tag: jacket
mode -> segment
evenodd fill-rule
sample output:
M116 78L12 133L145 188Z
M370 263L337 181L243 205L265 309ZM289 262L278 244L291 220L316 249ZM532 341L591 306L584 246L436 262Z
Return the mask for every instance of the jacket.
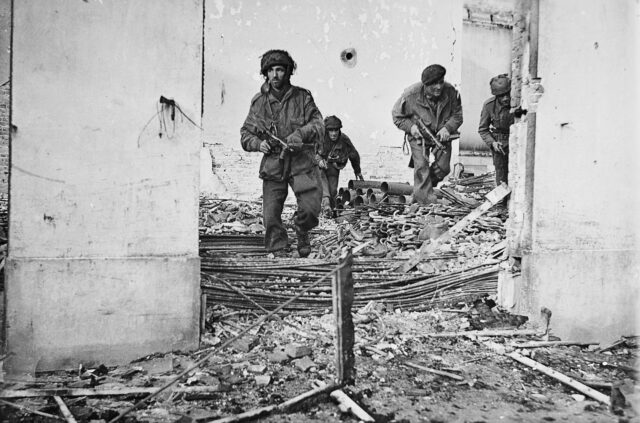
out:
M484 142L490 147L495 140L504 146L508 146L509 142L509 135L510 125L514 123L514 114L510 112L509 106L502 106L496 99L496 97L492 97L484 103L481 113L478 132Z
M345 167L348 160L350 161L355 174L357 175L361 173L360 162L360 157L358 152L351 141L349 137L342 132L341 131L338 139L334 144L326 133L324 138L318 149L318 154L320 157L328 162L328 166L332 166L336 169L341 170Z
M461 98L457 90L450 84L445 82L441 95L436 104L434 104L427 100L423 87L423 83L419 82L408 87L394 105L392 111L392 115L394 124L408 135L409 140L414 139L411 135L411 128L414 124L411 118L415 115L421 118L424 122L435 134L444 127L452 134L457 133L463 121Z
M269 93L269 85L265 83L258 94L252 99L248 115L241 129L241 145L245 151L259 151L262 140L259 135L260 131L270 131L284 141L292 141L303 144L301 150L296 152L286 151L281 158L279 149L272 153L264 155L260 164L259 177L264 180L285 181L291 176L311 172L317 164L315 160L316 145L322 138L324 131L322 115L315 104L312 95L308 90L292 85L280 101L276 97Z

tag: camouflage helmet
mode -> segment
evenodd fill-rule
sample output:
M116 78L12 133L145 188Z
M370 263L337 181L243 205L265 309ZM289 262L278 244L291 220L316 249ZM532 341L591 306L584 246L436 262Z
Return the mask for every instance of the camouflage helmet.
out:
M329 116L325 118L324 123L325 129L329 130L333 130L342 128L342 123L340 119L338 117L334 116Z
M492 78L490 81L490 86L492 95L498 96L510 93L511 87L511 81L507 74L502 74Z

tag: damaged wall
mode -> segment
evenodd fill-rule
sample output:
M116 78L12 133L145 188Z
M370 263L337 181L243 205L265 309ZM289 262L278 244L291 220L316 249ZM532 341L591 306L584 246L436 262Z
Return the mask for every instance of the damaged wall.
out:
M0 193L6 194L8 190L9 141L10 119L10 42L11 20L11 0L0 0Z
M248 111L251 98L257 93L263 80L259 73L260 56L268 49L281 48L289 51L299 67L291 82L309 89L324 116L336 113L343 121L344 129L361 153L364 175L412 182L412 172L407 167L408 159L401 151L403 135L392 123L390 110L406 86L418 82L423 68L430 63L440 63L447 67L447 80L456 85L460 83L461 65L462 1L443 2L414 0L409 2L332 0L323 2L303 1L276 1L206 0L204 125L207 143L213 144L217 172L232 193L253 198L261 193L261 185L257 178L260 154L241 152L239 131ZM354 177L350 167L340 175L343 182ZM351 59L342 58L341 53L350 48L356 51Z
M125 362L152 352L197 347L199 332L198 184L200 132L178 113L174 123L170 111L162 111L158 102L161 95L175 99L188 116L198 119L201 97L202 1L176 2L171 0L103 2L83 2L22 0L14 3L13 65L13 122L19 129L12 137L11 201L6 285L7 307L7 351L13 354L4 364L13 373L99 363L110 364Z
M552 310L552 329L557 336L572 340L605 341L636 333L640 273L637 218L640 211L637 170L639 129L638 124L639 51L638 36L639 2L632 0L613 2L602 0L586 2L575 0L562 1L540 0L539 72L544 90L537 106L533 219L531 247L523 253L523 284L518 301L519 307L537 317L542 305Z

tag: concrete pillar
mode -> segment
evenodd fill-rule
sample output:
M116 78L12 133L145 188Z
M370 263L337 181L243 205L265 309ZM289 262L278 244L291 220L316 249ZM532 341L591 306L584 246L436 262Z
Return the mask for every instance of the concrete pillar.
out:
M538 76L542 79L543 90L534 86L530 95L537 98L533 192L531 235L527 248L522 249L522 289L516 299L519 309L538 319L541 306L552 310L551 327L556 335L569 340L607 342L624 335L637 333L640 268L640 231L637 222L640 205L637 168L639 127L638 122L639 51L638 36L638 2L631 0L613 2L594 0L589 2L540 0Z
M12 138L10 191L9 240L6 284L7 306L7 351L13 353L4 368L13 373L55 369L93 363L119 364L152 352L195 348L198 344L199 310L198 199L200 132L184 115L158 103L161 95L175 100L186 115L199 123L201 99L202 1L175 2L171 0L103 2L85 2L21 0L14 3L14 20L12 70L12 123L18 127Z

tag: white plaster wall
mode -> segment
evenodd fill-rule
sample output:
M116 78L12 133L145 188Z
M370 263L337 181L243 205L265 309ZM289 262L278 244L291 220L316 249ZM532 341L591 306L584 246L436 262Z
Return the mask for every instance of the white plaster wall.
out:
M511 30L503 27L482 25L465 22L463 26L462 65L462 91L463 108L465 115L465 120L460 130L461 134L460 149L470 151L489 151L477 132L482 107L485 101L491 97L489 82L492 77L502 73L510 74L511 60Z
M630 333L634 326L639 294L638 233L639 198L637 166L639 156L638 101L639 68L638 63L638 2L633 0L619 1L594 0L587 2L576 0L556 1L542 0L540 7L539 75L545 90L538 107L535 162L534 225L531 267L538 303L553 310L560 333L608 338Z
M344 130L351 138L362 155L365 175L394 174L399 180L411 180L411 173L399 149L402 143L402 133L393 125L390 110L406 86L419 81L424 66L438 62L447 67L447 79L455 85L460 85L461 65L462 1L421 1L393 2L385 0L336 0L321 2L310 1L206 0L204 125L207 143L219 143L212 147L223 179L235 194L259 194L261 185L257 179L259 154L239 153L239 129L247 114L251 98L257 93L263 80L259 73L260 56L270 48L288 49L298 64L297 74L293 76L292 83L311 90L323 115L337 114L343 120ZM391 147L396 147L397 161L403 166L381 169L377 167ZM340 54L346 47L357 50L357 65L351 69L340 61ZM347 169L345 178L354 177Z
M4 364L13 373L53 369L85 363L119 364L152 352L194 348L198 343L199 311L198 196L201 132L179 114L173 123L169 113L158 113L160 95L175 99L186 114L199 121L201 95L202 1L130 0L116 2L49 0L22 0L14 3L13 68L13 122L18 128L12 139L8 260L6 284L7 310L7 350L13 354ZM161 129L160 119L164 119L167 128Z
M179 117L174 128L168 113L164 114L169 131L159 138L158 101L161 95L175 99L192 119L199 118L200 102L201 9L197 2L190 1L179 7L168 1L159 3L36 1L16 4L13 75L13 124L19 128L13 136L10 225L12 237L9 254L14 257L68 257L170 255L197 254L197 192L200 134L194 126Z

